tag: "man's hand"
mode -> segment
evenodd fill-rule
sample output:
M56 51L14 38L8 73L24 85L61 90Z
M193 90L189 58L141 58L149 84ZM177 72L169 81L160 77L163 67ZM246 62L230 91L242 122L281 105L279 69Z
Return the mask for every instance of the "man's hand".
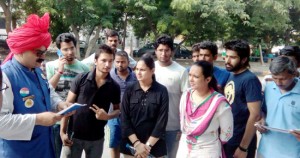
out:
M60 133L60 135L62 142L64 146L72 146L73 145L73 141L69 139L69 136L68 135L64 133Z
M59 111L63 110L72 105L72 103L64 102L59 102L57 106L58 111Z
M266 125L265 120L265 118L261 118L261 120L255 123L255 126L257 130L261 133L266 133L268 130L263 127L262 126Z
M88 107L95 112L96 119L101 120L109 120L110 119L110 115L108 115L108 114L104 109L100 108L94 104L93 105L92 107Z
M57 121L62 120L60 119L64 116L51 112L44 112L42 113L36 114L36 123L34 124L44 126L50 126L54 125Z
M66 61L65 57L60 57L58 60L58 72L64 72L64 65L67 64L67 59Z
M64 110L65 109L72 105L72 103L66 102L62 102L58 103L58 104L57 108L58 106L58 111ZM76 113L76 110L74 110L70 112L61 116L65 117L68 117Z
M235 152L233 156L233 158L246 158L248 153L240 150L239 147L235 150Z
M300 131L298 130L292 130L291 133L292 134L295 136L298 141L300 141Z

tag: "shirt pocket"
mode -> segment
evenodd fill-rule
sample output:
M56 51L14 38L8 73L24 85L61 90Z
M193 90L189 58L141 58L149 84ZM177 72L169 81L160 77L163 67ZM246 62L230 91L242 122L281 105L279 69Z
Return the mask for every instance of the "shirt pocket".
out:
M131 116L137 115L135 114L139 111L138 110L140 107L139 99L135 98L131 98L130 101L129 109L130 113Z
M147 113L151 119L156 119L159 113L159 109L160 105L158 100L156 99L149 99L147 105Z

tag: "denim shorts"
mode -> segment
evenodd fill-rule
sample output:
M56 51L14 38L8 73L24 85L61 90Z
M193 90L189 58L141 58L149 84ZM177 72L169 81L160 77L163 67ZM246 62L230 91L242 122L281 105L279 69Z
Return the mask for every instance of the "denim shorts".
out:
M108 123L109 131L109 148L119 148L121 139L121 126L117 124L112 124Z

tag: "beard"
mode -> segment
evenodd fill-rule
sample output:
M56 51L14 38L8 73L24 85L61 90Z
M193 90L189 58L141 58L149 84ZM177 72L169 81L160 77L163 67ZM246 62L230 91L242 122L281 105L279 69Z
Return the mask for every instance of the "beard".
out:
M127 68L121 67L117 67L117 69L119 72L123 72L127 71Z
M226 70L231 72L235 72L238 71L243 68L242 62L239 62L237 65L233 66L229 64L225 64L231 66L229 67L226 66Z

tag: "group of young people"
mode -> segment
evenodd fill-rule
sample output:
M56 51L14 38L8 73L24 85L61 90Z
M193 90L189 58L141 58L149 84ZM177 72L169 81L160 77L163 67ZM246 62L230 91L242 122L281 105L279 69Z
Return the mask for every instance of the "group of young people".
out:
M111 150L111 157L118 158L121 152L124 158L136 157L140 158L153 157L186 158L201 157L254 158L256 154L257 141L256 134L257 129L263 134L256 156L264 158L273 157L300 157L300 151L300 121L298 99L300 94L298 81L297 58L287 53L273 60L270 66L272 78L266 85L263 96L260 80L249 69L250 48L248 43L242 40L234 40L225 42L224 47L226 51L225 66L226 70L215 66L214 62L217 58L218 48L214 42L206 41L193 45L193 63L191 67L185 68L172 59L175 47L171 36L163 35L157 38L154 45L157 62L149 54L145 54L136 62L125 52L117 49L119 37L116 31L107 31L106 44L99 46L95 53L83 61L78 61L75 56L77 41L71 33L62 33L56 39L56 46L62 54L57 60L46 63L45 74L40 68L51 40L49 30L50 15L46 14L41 18L36 15L29 15L27 23L9 33L7 42L11 52L1 65L0 82L0 157L16 158L21 157L81 157L84 149L87 158L101 157L103 150L104 134L109 135L109 146ZM75 102L88 105L63 116L55 113L66 108ZM289 130L284 133L268 130L262 125ZM104 132L104 126L108 124L108 133ZM284 139L288 146L282 143Z

